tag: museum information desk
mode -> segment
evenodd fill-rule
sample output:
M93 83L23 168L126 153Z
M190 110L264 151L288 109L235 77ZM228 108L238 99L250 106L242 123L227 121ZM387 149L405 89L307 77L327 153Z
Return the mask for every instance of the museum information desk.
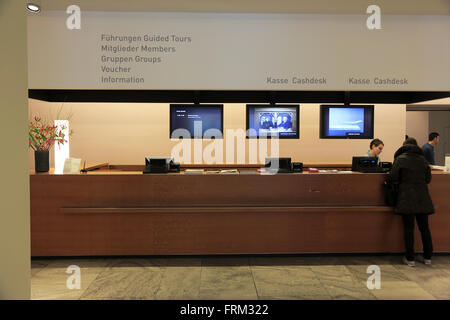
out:
M104 169L84 174L66 175L30 173L31 212L31 256L145 255L198 254L348 253L403 252L401 217L393 214L393 209L384 205L382 183L385 178L384 174L337 173L260 175L251 173L234 175L218 174L189 175L185 174L143 174L139 171L123 171L112 169ZM429 187L437 212L429 218L435 251L450 252L450 173L434 173ZM416 233L416 250L421 251L420 236Z

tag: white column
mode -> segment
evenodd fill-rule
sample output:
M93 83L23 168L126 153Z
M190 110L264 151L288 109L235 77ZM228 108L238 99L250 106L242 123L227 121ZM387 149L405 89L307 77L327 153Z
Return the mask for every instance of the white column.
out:
M66 142L63 143L65 144L60 144L59 147L57 142L55 142L54 149L54 153L55 173L58 174L62 174L63 172L64 165L65 159L70 157L69 148L69 121L67 120L55 120L54 123L59 129L60 131L63 126L65 127L63 131L65 138Z
M0 0L0 37L2 41L0 53L1 68L0 87L0 136L3 137L0 164L2 170L0 182L0 300L7 299L30 299L30 281L31 277L30 268L31 264L30 253L30 203L29 184L30 178L29 169L28 132L28 115L27 50L27 19L25 1L11 0Z

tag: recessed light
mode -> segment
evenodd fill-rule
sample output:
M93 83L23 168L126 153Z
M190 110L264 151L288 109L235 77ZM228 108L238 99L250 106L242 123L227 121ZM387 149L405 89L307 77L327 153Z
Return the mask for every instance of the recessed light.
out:
M27 3L27 9L32 12L40 12L40 7L38 5L31 3Z

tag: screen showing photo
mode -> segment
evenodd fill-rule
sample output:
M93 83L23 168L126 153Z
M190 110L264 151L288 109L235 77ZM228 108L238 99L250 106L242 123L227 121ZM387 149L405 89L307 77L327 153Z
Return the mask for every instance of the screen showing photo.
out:
M253 138L258 137L269 137L277 136L280 138L299 138L299 105L279 105L275 106L259 105L247 105L247 137Z
M170 107L170 138L174 139L183 138L223 138L223 105L192 105L172 104Z
M321 126L320 130L321 134L321 138L361 138L368 139L373 138L373 106L321 106Z

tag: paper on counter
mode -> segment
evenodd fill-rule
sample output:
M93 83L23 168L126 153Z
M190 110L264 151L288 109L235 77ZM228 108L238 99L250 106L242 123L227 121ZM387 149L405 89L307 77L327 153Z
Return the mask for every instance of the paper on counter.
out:
M78 174L80 173L81 159L73 158L66 158L64 163L63 174Z

